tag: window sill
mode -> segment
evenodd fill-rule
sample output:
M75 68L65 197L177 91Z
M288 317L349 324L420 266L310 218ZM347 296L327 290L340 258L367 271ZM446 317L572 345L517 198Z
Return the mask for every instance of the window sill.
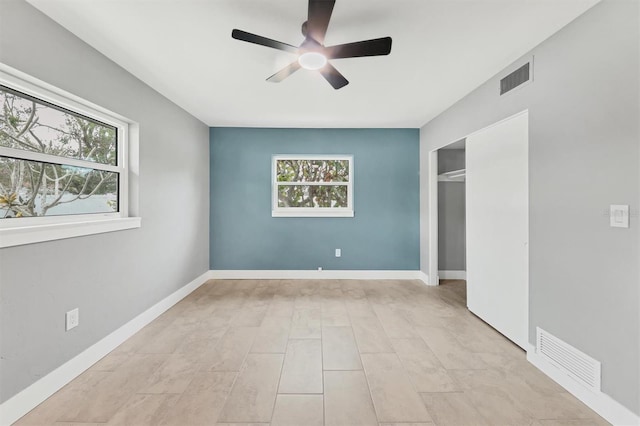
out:
M354 211L311 211L313 210L305 211L282 211L272 210L272 217L337 217L354 217Z
M129 217L127 218L116 218L95 220L78 222L72 222L27 226L0 229L0 248L10 247L48 241L70 238L137 228L141 227L141 217Z

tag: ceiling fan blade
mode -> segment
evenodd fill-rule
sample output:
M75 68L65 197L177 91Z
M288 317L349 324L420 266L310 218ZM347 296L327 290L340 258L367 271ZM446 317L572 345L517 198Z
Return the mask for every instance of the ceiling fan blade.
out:
M392 41L391 37L381 38L338 45L327 47L324 50L325 54L329 59L333 59L370 56L388 55L391 50Z
M293 53L298 53L298 47L264 37L233 28L232 34L232 38L243 41L264 46Z
M300 69L300 65L298 61L295 61L290 64L281 70L269 77L267 81L276 83L280 82L295 72Z
M306 36L312 38L320 44L324 44L324 40L335 3L335 0L309 0L308 10L307 31Z
M328 63L322 68L318 70L323 76L331 85L336 90L346 86L349 82L338 70L329 63Z

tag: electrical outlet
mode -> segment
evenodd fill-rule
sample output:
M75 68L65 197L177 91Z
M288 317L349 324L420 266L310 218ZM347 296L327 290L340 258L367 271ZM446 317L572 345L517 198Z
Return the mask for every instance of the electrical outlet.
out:
M66 331L68 331L78 326L79 324L79 309L77 308L70 311L66 312Z
M341 250L340 248L336 248L335 251L335 257L339 258L340 256L341 258Z

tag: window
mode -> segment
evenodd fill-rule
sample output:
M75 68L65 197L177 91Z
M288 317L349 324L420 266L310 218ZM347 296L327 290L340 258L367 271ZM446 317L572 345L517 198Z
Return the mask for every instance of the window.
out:
M318 217L322 216L335 217L353 217L353 156L315 156L295 155L278 155L273 157L272 169L273 173L272 188L273 193L272 210L272 217Z
M93 107L0 71L0 238L0 247L94 233L77 231L55 235L51 233L52 229L61 229L60 224L83 223L120 219L128 217L128 123ZM38 238L33 232L45 226L50 237ZM27 240L16 237L16 233L28 230L30 236ZM111 223L108 230L116 230L122 228Z

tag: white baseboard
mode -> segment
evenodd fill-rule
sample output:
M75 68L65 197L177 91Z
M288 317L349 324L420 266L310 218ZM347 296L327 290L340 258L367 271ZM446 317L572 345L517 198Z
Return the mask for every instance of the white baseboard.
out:
M616 426L636 426L640 425L640 417L603 392L594 392L579 383L537 353L534 345L529 345L527 352L527 360L536 367L601 416L606 420Z
M426 285L433 286L431 285L436 285L438 284L431 283L429 280L429 276L425 272L421 271L418 272L419 276L419 279Z
M318 280L323 279L386 279L409 280L423 280L426 276L422 271L416 270L324 270L320 271L316 270L210 270L209 279L314 279Z
M462 280L466 280L466 271L458 270L440 270L442 271L438 271L439 277L439 279Z
M110 334L28 387L0 405L0 426L7 426L19 419L98 361L141 329L203 284L209 279L210 272L209 270L186 285L165 298Z

